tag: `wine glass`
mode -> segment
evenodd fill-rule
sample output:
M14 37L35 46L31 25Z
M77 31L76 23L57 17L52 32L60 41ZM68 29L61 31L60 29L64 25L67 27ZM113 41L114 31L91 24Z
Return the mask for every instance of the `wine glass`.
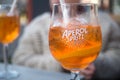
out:
M72 76L71 80L75 80L79 79L80 80L80 70L84 69L91 63L96 59L101 49L102 44L101 29L99 23L98 25L97 10L97 5L92 3L64 3L62 4L53 4L53 6L51 22L49 30L49 45L51 53L56 60L62 65L62 67L70 71L72 75Z
M0 43L4 44L3 45L3 55L5 67L3 68L5 68L3 72L0 72L0 79L9 79L18 77L18 75L19 75L17 71L11 70L8 69L8 63L7 56L9 51L8 50L8 44L13 42L18 36L20 31L20 25L19 16L16 5L17 0L3 0L1 1L0 2Z

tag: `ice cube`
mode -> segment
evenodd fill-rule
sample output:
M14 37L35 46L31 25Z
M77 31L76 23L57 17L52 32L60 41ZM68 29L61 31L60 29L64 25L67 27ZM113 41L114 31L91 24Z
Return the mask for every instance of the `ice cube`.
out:
M86 20L83 18L76 18L76 20L80 23L78 24L85 25L88 23L87 20Z
M83 18L73 18L75 19L71 19L67 25L67 27L69 27L78 28L78 27L87 25L87 20L86 20Z
M56 20L53 22L53 26L62 26L62 24L63 24L61 20Z

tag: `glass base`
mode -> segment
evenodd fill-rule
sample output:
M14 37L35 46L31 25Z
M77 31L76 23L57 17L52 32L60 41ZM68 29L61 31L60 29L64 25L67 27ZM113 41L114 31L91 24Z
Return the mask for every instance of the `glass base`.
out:
M7 74L4 70L4 72L0 72L0 79L10 79L17 78L19 75L20 74L16 71L8 71Z

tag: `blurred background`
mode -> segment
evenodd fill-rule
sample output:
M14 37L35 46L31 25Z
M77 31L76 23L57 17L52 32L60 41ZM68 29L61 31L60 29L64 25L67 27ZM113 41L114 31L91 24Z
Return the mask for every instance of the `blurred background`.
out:
M49 4L49 0L21 0L20 5L23 6L24 4L28 4L23 7L20 7L21 13L22 16L20 17L26 20L26 21L22 23L29 22L34 18L39 15L47 11L49 12L50 11ZM120 22L120 0L99 0L100 3L99 4L100 9L101 9L109 13L114 20L119 24Z
M21 28L21 35L19 37L14 43L10 44L9 51L9 56L8 54L9 58L9 63L11 63L11 57L13 54L15 50L20 37L24 31L24 27L28 24L36 17L41 14L45 12L49 12L50 10L49 4L49 0L18 0L18 4L20 13L20 19L22 27ZM99 9L106 11L109 15L110 13L110 15L120 26L120 0L100 0ZM2 55L2 46L0 43L0 62L3 62Z

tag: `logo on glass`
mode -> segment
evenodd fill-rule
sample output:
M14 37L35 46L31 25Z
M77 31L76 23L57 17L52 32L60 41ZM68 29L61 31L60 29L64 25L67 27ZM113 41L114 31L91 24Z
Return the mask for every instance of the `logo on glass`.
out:
M65 30L63 33L62 37L63 39L67 39L69 41L75 41L79 40L84 39L84 35L88 33L87 28L76 28L78 29L70 30Z

